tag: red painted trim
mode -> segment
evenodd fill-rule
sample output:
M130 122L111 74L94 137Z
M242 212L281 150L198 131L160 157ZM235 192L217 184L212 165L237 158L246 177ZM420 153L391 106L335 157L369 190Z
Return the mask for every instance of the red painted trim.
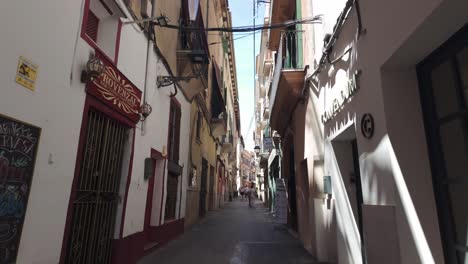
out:
M119 237L121 238L123 237L123 233L125 221L126 208L127 206L129 188L131 180L133 165L134 153L136 130L134 127L133 134L132 148L131 152L129 168L127 179L125 194L124 201L123 209L121 218L120 235Z
M167 171L166 173L167 167L166 169L167 160L167 156L165 162L163 179L162 184L163 184L162 189L161 203L160 214L160 220L159 224L161 225L163 222L163 217L162 212L163 208L165 208L164 198L166 187L167 189L167 184L165 184L166 177ZM177 99L175 97L171 97L171 99L169 103L168 117L167 136L167 148L170 148L169 147L170 137L171 113L171 102L173 101L177 103L178 103ZM167 149L168 154L169 152L171 150Z
M113 252L115 252L112 257L112 264L122 264L137 263L142 257L151 253L160 248L172 240L183 234L185 219L180 219L161 226L155 226L150 228L149 236L150 242L157 244L153 247L149 248L145 251L145 234L142 232L138 232L125 237L126 238L117 239L113 241Z
M116 40L115 53L114 58L114 62L117 67L118 62L120 46L121 39L122 23L122 22L119 18L118 25Z
M186 220L183 218L175 220L165 223L164 225L151 227L150 230L151 243L157 243L157 246L149 249L145 252L145 255L152 252L156 249L159 248L183 233L184 231L185 221Z
M173 97L171 97L171 101L175 103L180 109L181 107L181 105L177 98Z
M156 170L157 160L163 160L164 158L161 152L158 151L152 148L150 152L150 155L154 162L154 175L149 179L148 184L147 198L145 210L145 218L144 229L145 237L148 238L149 234L148 234L151 223L152 210L154 197L154 187L156 176Z
M152 148L151 151L151 158L155 160L160 160L164 159L164 157L162 153L157 150L156 150Z
M165 182L167 166L167 159L165 159L164 162L163 176L162 185L163 185L162 188L161 202L160 211L160 219L159 224L160 226L163 222L162 221L163 216L162 213L164 202L164 198L166 186L164 183Z
M151 224L152 209L154 192L154 186L156 174L156 160L153 160L153 163L154 173L150 179L148 181L148 186L146 204L145 209L144 228L145 236Z
M80 172L80 170L83 157L83 151L86 139L86 129L88 121L89 97L87 97L85 102L80 133L77 154L75 166L74 176L71 187L68 207L64 233L62 244L61 254L59 263L65 263L65 260L68 247L68 241L71 234L71 226L73 210L73 201L77 194L73 191L77 184Z
M113 240L112 247L112 251L114 252L112 256L112 264L133 264L137 263L140 258L144 256L145 236L144 232L138 232L125 237L126 238L117 239Z
M65 226L61 252L60 263L64 263L68 247L68 241L70 237L71 233L71 227L73 216L73 202L76 196L75 188L76 189L81 171L81 167L83 156L84 146L86 142L87 129L88 117L88 113L90 109L94 109L114 120L121 123L125 126L129 128L135 128L135 123L131 122L124 117L119 113L110 108L95 98L87 94L85 101L82 120L75 166L74 177L72 182ZM132 151L132 157L133 155L133 149ZM132 160L130 166L133 162Z
M80 33L81 38L87 42L90 46L97 50L101 53L110 61L114 62L116 66L118 60L114 60L110 58L108 54L97 45L97 43L92 40L86 33L86 25L89 12L90 0L85 0L82 25L81 30L81 35ZM117 32L118 38L116 38L116 45L120 46L120 30L119 28ZM121 24L121 22L119 19L119 24Z

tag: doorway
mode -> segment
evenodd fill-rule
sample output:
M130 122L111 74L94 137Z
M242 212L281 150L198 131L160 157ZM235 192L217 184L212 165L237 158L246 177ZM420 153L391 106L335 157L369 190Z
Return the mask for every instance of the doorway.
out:
M145 240L145 250L149 249L156 245L152 236L152 227L158 225L160 220L160 207L153 205L155 204L159 204L160 202L162 191L162 181L164 173L165 165L165 160L161 152L151 149L151 158L153 169L153 175L149 178L148 183L148 187L146 204L145 213L144 228Z
M363 225L363 215L362 211L363 203L362 180L360 171L359 156L357 141L355 137L354 126L350 126L347 130L338 136L338 138L332 141L333 149L339 169L340 176L344 186L344 190L337 190L340 191L344 191L351 207L352 215L357 226L359 232L362 261L363 264L367 263ZM337 178L336 181L341 180Z
M288 177L287 175L288 183L287 181L288 187L288 201L289 207L288 222L292 230L297 232L298 228L297 219L297 207L296 192L297 194L296 187L296 164L294 160L294 144L289 144L288 167L287 165L288 171Z
M210 182L209 201L209 208L210 210L214 210L215 208L215 170L214 166L210 165L210 172L209 170L210 176Z
M80 171L76 186L73 187L74 199L72 200L73 206L73 211L70 237L68 243L68 251L66 257L66 263L111 263L112 244L117 207L120 195L119 190L121 179L123 154L128 128L116 121L94 110L89 110L87 120L87 130Z
M204 217L206 213L206 205L207 185L207 180L208 166L208 162L203 157L202 162L201 181L200 189L199 206L199 215L200 217Z
M353 175L355 179L351 178L351 182L354 186L355 192L355 197L357 205L357 222L360 236L361 240L361 249L363 264L367 264L367 259L366 255L365 242L363 226L363 215L362 211L363 203L363 199L362 184L360 170L359 159L359 155L357 143L357 139L351 141L353 164Z

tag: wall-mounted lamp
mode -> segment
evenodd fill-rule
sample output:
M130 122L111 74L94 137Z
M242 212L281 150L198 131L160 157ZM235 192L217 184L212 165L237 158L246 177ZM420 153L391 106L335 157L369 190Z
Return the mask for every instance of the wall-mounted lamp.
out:
M91 57L86 64L86 69L82 71L81 76L81 82L83 83L87 83L88 81L92 81L103 73L105 68L103 61L96 57Z
M140 120L143 121L151 114L152 110L152 106L145 102L145 103L142 104L140 108Z
M162 15L156 18L156 19L158 23L159 26L164 27L168 25L168 18L166 16Z
M180 81L188 82L189 81L194 78L196 78L199 76L180 77L172 76L158 76L157 79L157 87L159 88L168 86Z

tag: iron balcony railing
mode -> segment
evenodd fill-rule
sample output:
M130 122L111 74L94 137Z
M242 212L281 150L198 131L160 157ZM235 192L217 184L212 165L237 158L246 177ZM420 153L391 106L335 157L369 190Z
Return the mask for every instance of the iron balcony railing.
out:
M269 117L269 105L270 105L268 97L266 97L263 102L262 105L262 113L263 119L268 119Z
M298 69L303 68L302 61L302 53L301 49L303 37L303 30L289 30L287 31L283 31L281 35L281 40L283 47L283 69Z
M301 50L304 32L305 31L299 30L289 30L285 31L282 31L279 46L275 56L276 61L271 86L269 93L269 108L272 109L274 104L279 82L281 76L281 72L286 69L300 69L303 67Z
M209 53L208 44L206 34L204 30L180 30L179 33L180 49L178 52L179 56L187 57L191 59L192 72L194 76L201 76L207 81L208 77L208 73ZM196 21L189 22L184 22L185 27L199 27L203 28L203 24L200 25L200 22Z

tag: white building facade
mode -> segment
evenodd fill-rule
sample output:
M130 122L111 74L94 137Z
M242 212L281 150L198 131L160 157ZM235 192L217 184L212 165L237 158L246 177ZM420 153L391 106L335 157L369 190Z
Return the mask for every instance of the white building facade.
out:
M0 98L1 136L3 140L0 149L3 157L1 190L3 203L15 196L17 209L4 211L0 217L7 236L0 243L0 262L33 263L87 263L98 260L102 263L134 263L146 250L183 231L188 169L186 165L188 151L190 104L181 92L171 98L171 88L157 88L156 81L158 75L169 75L163 58L154 47L150 26L141 24L124 24L142 16L151 16L153 12L152 2L147 0L146 8L139 13L131 6L132 2L89 0L65 2L48 1L6 2L0 12L0 31L2 38L0 80L3 86ZM82 74L89 60L96 57L104 63L105 72L93 80ZM147 102L152 108L152 112L143 122L139 107ZM29 139L22 148L6 141ZM25 168L24 172L16 173L21 167Z
M465 99L464 92L467 82L467 17L467 2L451 0L417 1L295 1L296 6L288 7L289 1L273 0L270 12L272 24L296 18L321 17L321 23L298 26L288 32L271 32L269 50L277 53L275 75L270 96L271 108L270 126L280 133L283 141L284 167L282 172L287 181L292 182L296 198L294 203L297 213L288 220L293 227L295 218L299 235L305 247L321 261L335 263L466 263L468 258L467 209L460 205L466 201L467 187L464 174L467 154L465 143L468 137L465 128ZM291 31L295 31L295 37L287 39ZM292 40L295 44L287 46L287 40ZM285 125L285 117L290 117Z

